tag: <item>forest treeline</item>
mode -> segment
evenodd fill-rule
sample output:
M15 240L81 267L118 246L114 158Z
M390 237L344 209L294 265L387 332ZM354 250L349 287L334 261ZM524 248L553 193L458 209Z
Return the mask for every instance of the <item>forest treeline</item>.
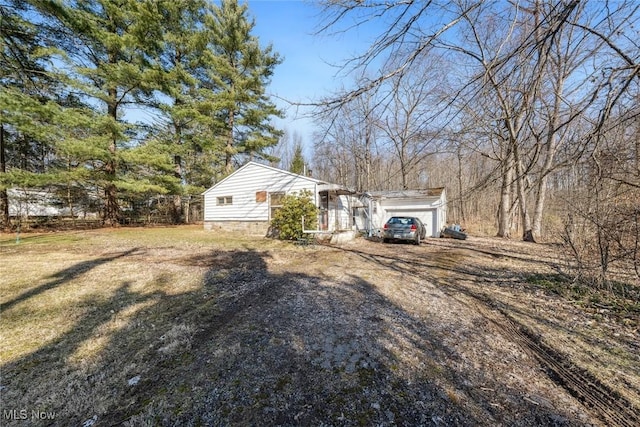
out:
M160 0L0 0L0 33L2 42L0 54L0 228L11 227L8 196L15 189L46 189L47 199L74 217L83 212L99 212L104 225L116 225L165 194L171 198L169 210L175 223L184 221L184 200L196 196L246 158L273 160L266 150L278 143L281 133L270 120L283 115L264 93L280 58L270 45L263 47L252 33L254 25L246 5L233 0L219 2Z
M499 2L457 0L420 2L323 0L323 33L339 34L357 28L373 29L370 48L348 59L342 70L356 76L353 86L322 100L316 115L321 130L315 143L314 172L360 190L447 187L449 220L499 236L535 241L561 241L574 266L603 283L613 269L640 279L640 3L633 1L532 0Z

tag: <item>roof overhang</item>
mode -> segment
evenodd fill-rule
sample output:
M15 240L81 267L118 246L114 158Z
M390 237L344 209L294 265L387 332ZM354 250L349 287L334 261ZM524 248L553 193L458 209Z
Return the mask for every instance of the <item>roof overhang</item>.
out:
M320 183L317 188L319 193L324 192L339 195L350 195L355 194L355 191L349 189L343 186L337 184L327 183Z
M432 189L416 190L385 191L368 192L364 193L364 196L375 200L394 199L436 199L441 198L444 192L444 188L430 188Z

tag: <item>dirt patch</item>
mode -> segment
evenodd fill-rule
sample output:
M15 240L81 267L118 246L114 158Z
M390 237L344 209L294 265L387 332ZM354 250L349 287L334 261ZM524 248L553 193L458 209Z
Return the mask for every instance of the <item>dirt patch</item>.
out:
M128 247L122 243L117 254L99 258L117 267L153 266L153 290L136 282L146 280L140 271L117 291L127 299L96 301L78 322L80 326L36 352L3 365L3 406L17 408L45 407L60 414L53 424L66 425L94 421L96 425L613 425L630 426L640 424L640 366L637 316L629 315L624 323L612 313L594 311L531 282L532 275L551 277L562 269L554 247L471 237L467 242L435 238L420 246L378 243L361 239L341 247L250 244L235 248L208 245ZM91 336L101 335L99 356L83 362L53 362L48 356L67 344L66 357L82 346L98 345ZM48 396L29 391L29 381L49 381L56 391ZM66 275L75 280L90 273L93 263ZM38 289L12 303L17 311ZM81 403L68 397L79 393L85 397ZM54 365L63 372L43 374ZM50 281L40 286L47 289L59 285ZM121 320L107 331L114 316Z

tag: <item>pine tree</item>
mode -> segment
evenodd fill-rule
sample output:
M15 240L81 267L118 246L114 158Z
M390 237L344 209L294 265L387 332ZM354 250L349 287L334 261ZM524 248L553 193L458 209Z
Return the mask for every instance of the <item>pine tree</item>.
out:
M208 109L209 100L216 98L210 84L202 78L210 67L206 62L202 53L207 47L205 33L203 29L203 18L208 12L207 3L203 0L195 0L186 2L166 1L163 5L164 24L163 29L163 43L157 60L161 70L159 87L163 95L155 105L160 112L158 125L153 137L167 146L173 159L173 176L181 183L174 195L174 203L173 216L174 222L181 222L184 217L182 210L182 195L199 194L211 183L211 178L215 173L212 164L218 159L213 155L215 144L217 126L207 126L211 114L201 112Z
M273 52L272 45L262 49L257 38L251 34L255 24L247 15L248 5L238 5L237 0L222 0L219 6L213 5L211 15L207 17L206 23L210 33L210 61L214 66L211 77L219 91L218 109L216 113L221 125L224 150L225 172L231 172L233 165L232 161L237 154L243 154L250 159L254 157L269 158L264 149L276 145L281 134L270 122L271 117L283 117L281 113L265 94L265 89L276 67L281 61L280 57Z
M294 153L289 170L294 173L299 174L305 174L305 167L306 163L302 151L302 146L299 144L297 144L294 149Z
M65 77L67 85L93 106L96 115L85 137L67 144L67 153L72 157L83 158L86 162L79 166L91 171L96 182L103 192L103 220L106 225L115 225L120 221L119 191L138 193L153 192L166 192L166 177L161 174L166 168L168 154L160 154L156 147L139 147L135 140L140 131L124 120L125 108L129 105L143 105L157 86L157 72L152 63L162 37L162 21L157 2L126 0L103 0L99 1L77 0L63 4L47 2L41 3L41 12L52 21L62 25L58 32L57 47L65 53L57 59L64 61L69 71Z
M5 2L0 7L0 229L6 229L10 227L8 188L44 185L51 180L49 168L50 154L53 150L58 130L55 124L62 111L56 100L57 87L44 68L48 55L44 41L44 34L40 28L22 17L33 12L27 3L15 0Z
M265 88L279 59L270 46L263 50L251 32L255 24L247 18L247 6L239 6L237 1L223 1L218 7L204 0L179 1L161 0L6 0L2 5L2 43L0 152L0 221L8 221L6 189L9 185L42 186L58 189L61 203L73 209L80 204L95 204L97 196L101 197L104 223L113 226L121 220L120 204L137 202L158 194L180 195L197 193L247 157L269 157L265 149L275 144L280 134L270 123L270 118L282 115L265 95ZM160 112L161 121L153 124L132 123L128 113L132 108ZM179 217L180 200L176 198L176 221Z

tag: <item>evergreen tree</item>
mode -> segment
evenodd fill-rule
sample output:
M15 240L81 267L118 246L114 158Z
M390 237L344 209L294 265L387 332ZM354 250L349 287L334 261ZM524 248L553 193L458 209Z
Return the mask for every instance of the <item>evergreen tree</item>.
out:
M50 2L34 2L41 6L41 12L52 21L62 25L58 32L57 48L65 53L57 59L64 60L69 71L65 78L67 84L92 106L97 114L85 138L69 142L66 146L67 153L72 157L85 158L87 162L77 165L91 171L103 195L103 217L105 225L116 225L120 218L119 191L136 193L167 192L167 185L171 185L164 174L170 161L166 153L162 153L154 146L137 144L138 130L124 120L126 105L143 105L157 85L157 71L153 66L152 58L157 52L162 33L162 18L157 2L129 0L75 0L62 4Z
M198 193L232 168L234 161L253 156L268 158L265 149L275 144L280 134L270 123L270 118L282 115L265 95L265 88L279 59L270 46L263 50L251 32L255 24L247 18L247 7L227 0L216 6L205 0L172 1L166 0L4 0L0 3L2 44L0 143L0 219L4 226L8 220L7 187L14 186L56 188L60 195L60 203L73 209L80 204L93 204L99 196L105 225L116 225L121 218L121 203L135 203L158 194L176 194L176 221L180 218L180 195ZM153 124L131 123L131 109L160 112L160 121Z
M34 12L27 3L16 0L0 3L0 229L10 228L8 188L44 185L52 178L44 173L49 172L49 164L58 129L54 124L60 115L60 108L54 96L59 89L43 67L48 55L42 29L27 20L22 16Z
M186 2L167 1L163 3L164 21L163 41L158 61L161 70L160 79L160 89L163 95L155 105L160 112L157 130L153 137L165 144L171 152L174 167L173 172L174 176L181 184L174 196L173 218L175 223L183 220L182 205L182 195L199 194L210 184L215 172L213 165L218 160L214 153L218 127L207 125L211 114L202 112L209 109L209 101L216 98L208 81L202 78L211 65L206 63L203 53L206 48L206 35L203 29L203 18L208 12L207 3L203 0L194 0Z
M294 173L299 174L305 174L305 169L306 163L303 156L302 150L302 146L299 144L297 144L294 149L294 153L289 170Z
M315 229L317 225L317 221L318 209L313 202L311 193L306 190L298 194L294 193L285 195L282 202L282 207L275 212L270 224L270 234L282 240L292 240L304 238L305 234L303 228L303 220L305 229Z
M280 57L273 52L272 45L262 49L257 38L250 34L256 24L247 17L248 5L238 5L237 0L222 0L219 6L213 5L211 15L207 17L206 22L210 37L210 49L205 53L212 55L208 60L214 67L211 71L211 79L219 92L215 114L220 123L224 148L225 172L231 172L233 165L232 161L237 154L243 154L251 159L254 157L269 158L264 149L276 145L281 134L270 122L271 117L282 117L282 114L265 95L265 89L275 68L281 61Z

